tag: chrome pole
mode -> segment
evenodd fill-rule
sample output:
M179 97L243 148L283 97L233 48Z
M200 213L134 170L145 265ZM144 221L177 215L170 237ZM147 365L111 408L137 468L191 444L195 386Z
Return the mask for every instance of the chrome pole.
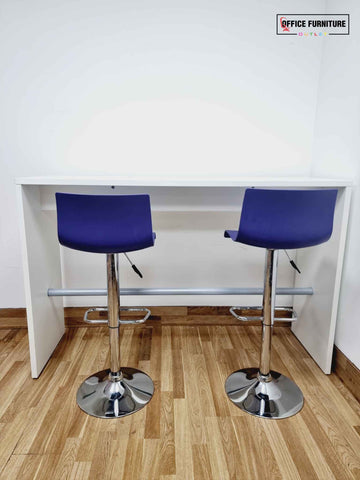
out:
M106 260L107 266L108 312L108 317L110 352L110 368L95 373L88 377L80 386L77 393L77 402L80 408L88 414L100 418L119 418L134 413L144 407L152 398L154 391L154 385L150 377L145 373L137 369L123 366L120 371L119 317L119 310L120 306L118 281L119 275L115 254L107 254Z
M274 315L276 295L277 266L278 262L278 250L274 250L266 249L266 255L264 281L263 310L262 333L261 347L260 364L260 375L264 377L270 377L271 342L274 320Z
M108 316L109 332L110 354L110 372L109 376L112 381L117 381L121 379L122 375L120 371L120 353L119 330L119 311L120 307L119 300L118 275L118 270L114 254L107 254L107 278L108 300Z

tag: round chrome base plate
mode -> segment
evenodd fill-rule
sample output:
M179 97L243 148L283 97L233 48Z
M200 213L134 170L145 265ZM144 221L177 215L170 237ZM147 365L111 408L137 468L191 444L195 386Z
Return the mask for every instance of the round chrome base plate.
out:
M253 415L264 418L281 419L289 417L299 412L303 406L303 396L299 387L291 380L287 377L275 371L271 371L271 381L266 381L259 374L259 370L255 368L246 368L232 373L227 379L225 383L225 389L230 400L243 410Z
M123 367L121 370L123 377L120 381L110 381L109 376L110 371L109 369L98 372L87 378L81 385L77 393L77 402L80 408L85 412L90 415L101 418L117 418L132 414L144 407L152 398L154 391L154 385L150 377L142 371L132 368Z

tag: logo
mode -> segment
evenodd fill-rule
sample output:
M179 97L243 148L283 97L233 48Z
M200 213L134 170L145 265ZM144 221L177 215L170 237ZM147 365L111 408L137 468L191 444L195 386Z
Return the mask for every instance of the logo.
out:
M276 35L294 35L307 37L311 36L318 37L330 35L350 35L350 18L349 14L304 14L300 15L290 14L276 14Z

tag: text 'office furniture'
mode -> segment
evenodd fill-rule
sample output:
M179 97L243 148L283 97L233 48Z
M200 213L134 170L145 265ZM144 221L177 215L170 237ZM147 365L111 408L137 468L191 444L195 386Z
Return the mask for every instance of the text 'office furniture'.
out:
M110 348L110 368L93 374L82 383L77 393L77 401L80 408L90 415L103 418L121 417L135 412L143 407L151 400L154 390L153 382L147 374L134 368L122 367L120 363L120 348L119 339L120 315L117 254L148 248L154 245L155 235L152 230L150 199L148 195L84 195L56 193L58 225L58 237L61 244L72 249L106 255L107 275L108 321ZM136 321L126 321L126 323L141 323Z
M238 231L226 230L225 236L233 241L266 249L266 255L262 312L262 333L260 363L259 368L245 368L232 373L226 381L225 388L229 398L243 410L255 416L267 418L286 418L300 411L303 405L303 395L298 386L289 378L277 372L270 370L271 344L275 313L276 286L278 255L279 250L296 249L318 245L328 241L332 233L337 190L274 190L248 189L245 194ZM247 317L240 317L235 312L238 307L230 309L236 318L246 321Z

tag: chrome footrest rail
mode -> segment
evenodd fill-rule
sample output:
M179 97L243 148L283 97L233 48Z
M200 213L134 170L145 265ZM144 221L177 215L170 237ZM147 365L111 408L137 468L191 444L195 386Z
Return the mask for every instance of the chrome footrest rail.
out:
M141 312L146 312L143 318L142 319L132 320L119 320L119 324L140 324L145 323L148 318L149 318L151 314L151 310L147 308L143 307L122 307L121 306L120 311Z
M255 316L243 316L239 315L234 311L239 310L253 310L258 311L262 313L263 308L258 306L235 306L230 308L230 312L237 320L246 322L256 320L263 320L263 315ZM281 321L286 322L293 322L297 320L297 313L290 307L276 307L274 312L288 312L293 315L290 317L276 317L273 319L277 322Z
M90 319L88 318L88 314L94 312L107 312L108 310L107 308L103 307L95 307L87 310L84 315L84 318L83 318L86 323L93 324L108 324L108 319Z
M143 307L121 307L119 311L142 312L146 313L143 318L134 320L119 320L119 324L140 324L145 323L148 318L150 317L151 313L150 309ZM105 307L95 307L87 310L84 315L84 322L91 324L108 324L108 319L88 319L88 315L93 312L108 312L108 309Z

